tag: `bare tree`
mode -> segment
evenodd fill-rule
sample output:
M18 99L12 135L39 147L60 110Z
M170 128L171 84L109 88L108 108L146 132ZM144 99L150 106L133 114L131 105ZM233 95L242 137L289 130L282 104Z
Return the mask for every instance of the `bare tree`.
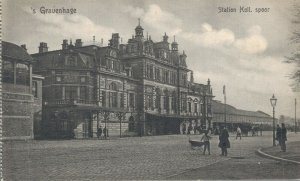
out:
M291 55L287 57L286 58L286 63L291 63L295 64L295 70L291 73L290 77L293 81L292 85L293 91L298 92L300 92L300 4L295 2L294 7L294 17L292 21L293 27L291 38L291 43L295 49Z

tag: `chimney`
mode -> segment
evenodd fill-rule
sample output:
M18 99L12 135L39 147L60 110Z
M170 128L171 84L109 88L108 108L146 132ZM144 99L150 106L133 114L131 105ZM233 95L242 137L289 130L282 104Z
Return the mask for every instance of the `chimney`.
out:
M75 43L75 47L82 47L82 40L80 39L76 39Z
M190 82L193 83L194 83L193 71L191 71L190 76Z
M40 42L39 51L39 53L49 52L48 51L47 43L43 42Z
M65 39L64 38L62 46L62 50L66 50L68 47L68 41L69 40Z
M27 51L26 44L22 44L21 47L22 48L26 51Z

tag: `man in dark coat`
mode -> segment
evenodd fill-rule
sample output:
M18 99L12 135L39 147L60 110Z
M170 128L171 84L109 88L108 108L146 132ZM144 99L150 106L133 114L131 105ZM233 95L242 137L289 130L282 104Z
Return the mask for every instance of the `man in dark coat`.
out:
M282 123L281 132L281 134L279 138L279 142L281 146L281 150L284 152L286 152L286 143L285 143L287 140L287 128L286 130L285 125L286 124Z
M281 129L279 125L277 123L276 134L276 138L275 139L279 142L279 146L281 142L280 143L281 133Z
M227 148L230 148L230 143L228 137L229 139L229 134L225 126L224 128L221 132L219 136L219 145L218 145L221 149L222 150L222 154L223 156L227 156Z

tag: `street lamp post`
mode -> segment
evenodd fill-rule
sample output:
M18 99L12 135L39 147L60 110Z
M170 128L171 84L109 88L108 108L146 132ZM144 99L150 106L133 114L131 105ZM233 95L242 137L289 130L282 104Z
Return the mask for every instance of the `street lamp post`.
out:
M273 106L273 146L277 146L275 144L275 108L277 100L274 95L274 93L271 99L270 97L270 101L272 108Z

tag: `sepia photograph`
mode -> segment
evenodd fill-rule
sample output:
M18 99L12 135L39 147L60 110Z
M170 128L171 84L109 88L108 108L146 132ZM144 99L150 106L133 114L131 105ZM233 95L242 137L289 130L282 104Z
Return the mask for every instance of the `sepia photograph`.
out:
M300 180L300 8L300 2L295 0L278 1L274 0L120 0L1 0L1 21L0 108L1 162L0 180L18 181L67 180L265 180Z

